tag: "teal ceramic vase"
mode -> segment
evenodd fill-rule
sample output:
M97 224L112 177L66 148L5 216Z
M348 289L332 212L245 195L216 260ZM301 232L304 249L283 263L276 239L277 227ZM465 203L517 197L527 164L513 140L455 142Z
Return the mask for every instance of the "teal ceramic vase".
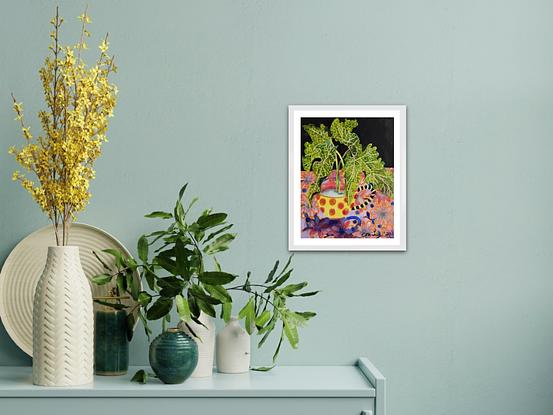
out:
M176 328L172 328L164 332L154 339L150 345L149 352L149 359L151 367L159 379L166 384L174 384L183 383L192 373L196 367L198 360L198 350L196 342L190 336Z
M94 350L95 373L99 375L114 376L127 374L129 361L129 344L127 334L127 312L123 310L115 310L107 308L95 311Z

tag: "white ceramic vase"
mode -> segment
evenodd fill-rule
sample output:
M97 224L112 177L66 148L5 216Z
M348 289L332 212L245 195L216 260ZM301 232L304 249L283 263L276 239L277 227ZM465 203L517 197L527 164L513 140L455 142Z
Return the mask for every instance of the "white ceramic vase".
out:
M75 246L57 246L48 248L47 260L43 273L38 281L34 297L33 310L33 384L44 386L71 386L87 384L93 382L93 336L94 324L91 288L81 266L79 248Z
M194 371L191 376L192 378L207 377L212 376L213 370L215 343L215 326L211 317L201 311L201 313L198 320L205 325L205 327L192 321L187 323L198 337L197 339L186 326L186 324L182 321L178 323L178 328L186 333L196 341L198 348L198 363Z
M216 342L217 354L216 363L218 372L232 374L248 372L250 367L250 348L251 346L250 335L241 327L238 318L232 317L224 329L217 334Z

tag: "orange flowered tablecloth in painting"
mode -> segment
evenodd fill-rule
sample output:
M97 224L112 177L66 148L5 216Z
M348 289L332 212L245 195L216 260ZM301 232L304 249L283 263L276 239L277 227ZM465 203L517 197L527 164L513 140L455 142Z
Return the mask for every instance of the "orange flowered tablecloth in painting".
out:
M394 238L394 199L378 191L373 190L370 186L364 186L355 195L355 200L344 210L343 217L331 219L329 211L318 203L319 194L314 195L310 204L307 198L307 189L314 179L314 172L301 171L301 214L302 238ZM336 187L336 172L334 171L323 182L321 186L321 193ZM364 184L364 179L360 181L360 185Z

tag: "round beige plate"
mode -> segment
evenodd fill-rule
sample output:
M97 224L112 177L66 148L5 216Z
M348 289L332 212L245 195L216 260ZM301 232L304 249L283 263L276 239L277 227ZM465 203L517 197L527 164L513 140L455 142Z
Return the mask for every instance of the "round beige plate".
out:
M49 226L38 230L27 236L15 247L6 260L0 273L0 316L8 333L15 343L28 355L32 355L32 314L34 293L36 285L45 265L48 246L56 245L53 227ZM114 262L113 257L100 251L108 248L117 249L130 256L128 250L115 238L103 230L86 224L74 223L71 227L68 245L79 246L82 267L88 278L104 272L103 267L93 255L93 251L97 252L104 262L112 268ZM111 285L98 286L91 283L93 296L105 296ZM135 280L140 284L140 274L135 273ZM128 305L134 305L134 301L130 299Z

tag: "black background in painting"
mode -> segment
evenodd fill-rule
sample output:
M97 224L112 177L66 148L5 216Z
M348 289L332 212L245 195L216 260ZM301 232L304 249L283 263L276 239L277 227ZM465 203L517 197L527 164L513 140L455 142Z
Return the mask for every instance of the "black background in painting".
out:
M386 167L393 167L394 163L393 152L394 154L394 143L393 139L394 129L394 118L368 118L346 117L349 119L356 119L359 125L353 130L359 137L364 149L367 144L371 143L377 148L378 152ZM301 125L302 159L304 154L304 143L311 140L303 128L304 125L313 124L317 126L324 124L329 129L331 124L336 117L329 117L327 118L301 118ZM342 155L346 148L339 148ZM341 122L345 118L340 118Z

